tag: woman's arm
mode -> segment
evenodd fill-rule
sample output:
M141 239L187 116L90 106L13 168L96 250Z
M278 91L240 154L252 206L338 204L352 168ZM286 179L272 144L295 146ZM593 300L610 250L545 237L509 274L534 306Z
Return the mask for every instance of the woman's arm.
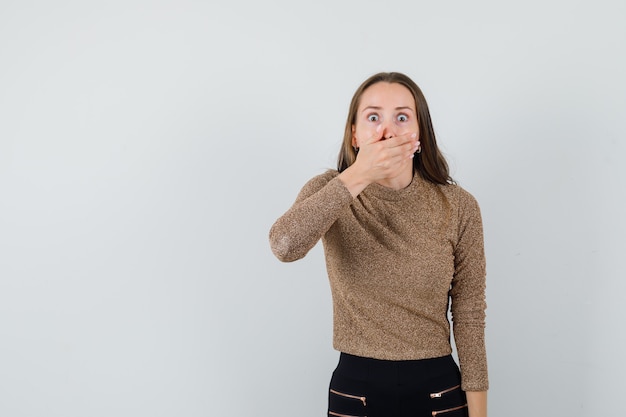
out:
M467 391L466 394L468 405L469 417L487 417L487 391Z
M480 210L477 202L469 193L459 188L457 242L455 246L455 271L450 291L453 329L462 377L462 389L468 392L484 392L489 388L485 340L485 315L486 303L485 299L486 271L482 225Z
M350 192L338 177L336 173L328 172L312 179L302 189L292 207L277 220L270 230L269 237L271 249L277 258L284 262L290 262L300 259L306 255L339 217L343 211L352 203L353 198Z
M277 220L270 230L270 242L272 250L279 260L289 262L302 258L319 240L339 217L342 211L371 183L379 180L394 179L405 173L407 185L412 180L412 158L419 145L419 141L416 141L417 133L409 133L382 141L380 129L377 129L376 135L363 142L355 163L339 174L327 173L314 178L305 185L291 208Z

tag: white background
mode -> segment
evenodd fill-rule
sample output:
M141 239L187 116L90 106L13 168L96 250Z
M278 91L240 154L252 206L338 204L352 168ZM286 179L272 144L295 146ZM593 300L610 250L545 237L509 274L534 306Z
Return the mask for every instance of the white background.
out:
M403 71L421 86L429 102L435 128L456 180L477 197L483 213L488 261L488 350L490 369L490 416L622 416L626 342L623 320L626 181L626 3L620 0L578 1L292 1L0 1L0 416L325 416L327 386L338 355L331 347L331 301L320 246L299 262L284 265L272 257L266 235L273 221L289 207L303 183L335 164L349 101L357 85L377 71Z

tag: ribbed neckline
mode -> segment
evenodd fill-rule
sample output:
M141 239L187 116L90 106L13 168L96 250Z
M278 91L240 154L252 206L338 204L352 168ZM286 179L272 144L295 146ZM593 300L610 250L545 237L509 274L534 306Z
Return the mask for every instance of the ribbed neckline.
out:
M416 193L420 187L421 179L420 175L416 171L410 184L403 189L397 190L375 183L370 184L364 191L365 194L381 199L391 201L398 201Z

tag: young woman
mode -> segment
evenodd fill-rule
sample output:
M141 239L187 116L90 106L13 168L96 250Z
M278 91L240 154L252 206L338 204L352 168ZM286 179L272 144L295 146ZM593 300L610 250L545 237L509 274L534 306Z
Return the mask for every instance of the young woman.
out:
M452 416L486 417L488 380L484 336L485 308L485 265L481 216L476 200L450 178L446 161L438 149L427 104L419 87L406 75L399 73L379 73L366 80L357 90L351 102L337 168L315 177L304 186L292 207L270 229L271 250L282 261L289 262L302 258L322 238L333 299L334 319L333 346L342 353L330 382L328 415L337 417ZM451 355L449 307L451 311L460 370Z

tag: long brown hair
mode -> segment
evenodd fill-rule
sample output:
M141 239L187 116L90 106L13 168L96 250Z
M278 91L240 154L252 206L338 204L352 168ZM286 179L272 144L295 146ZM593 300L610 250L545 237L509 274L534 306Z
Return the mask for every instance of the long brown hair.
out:
M450 176L447 162L438 148L426 99L417 84L404 74L397 72L381 72L370 77L359 86L354 95L351 102L345 128L343 143L339 153L337 169L341 173L356 161L356 152L352 145L353 132L352 127L356 122L356 117L361 98L365 90L374 84L381 82L396 83L403 85L410 91L415 101L419 130L419 137L422 151L413 158L414 170L420 173L423 178L436 184L455 184Z

